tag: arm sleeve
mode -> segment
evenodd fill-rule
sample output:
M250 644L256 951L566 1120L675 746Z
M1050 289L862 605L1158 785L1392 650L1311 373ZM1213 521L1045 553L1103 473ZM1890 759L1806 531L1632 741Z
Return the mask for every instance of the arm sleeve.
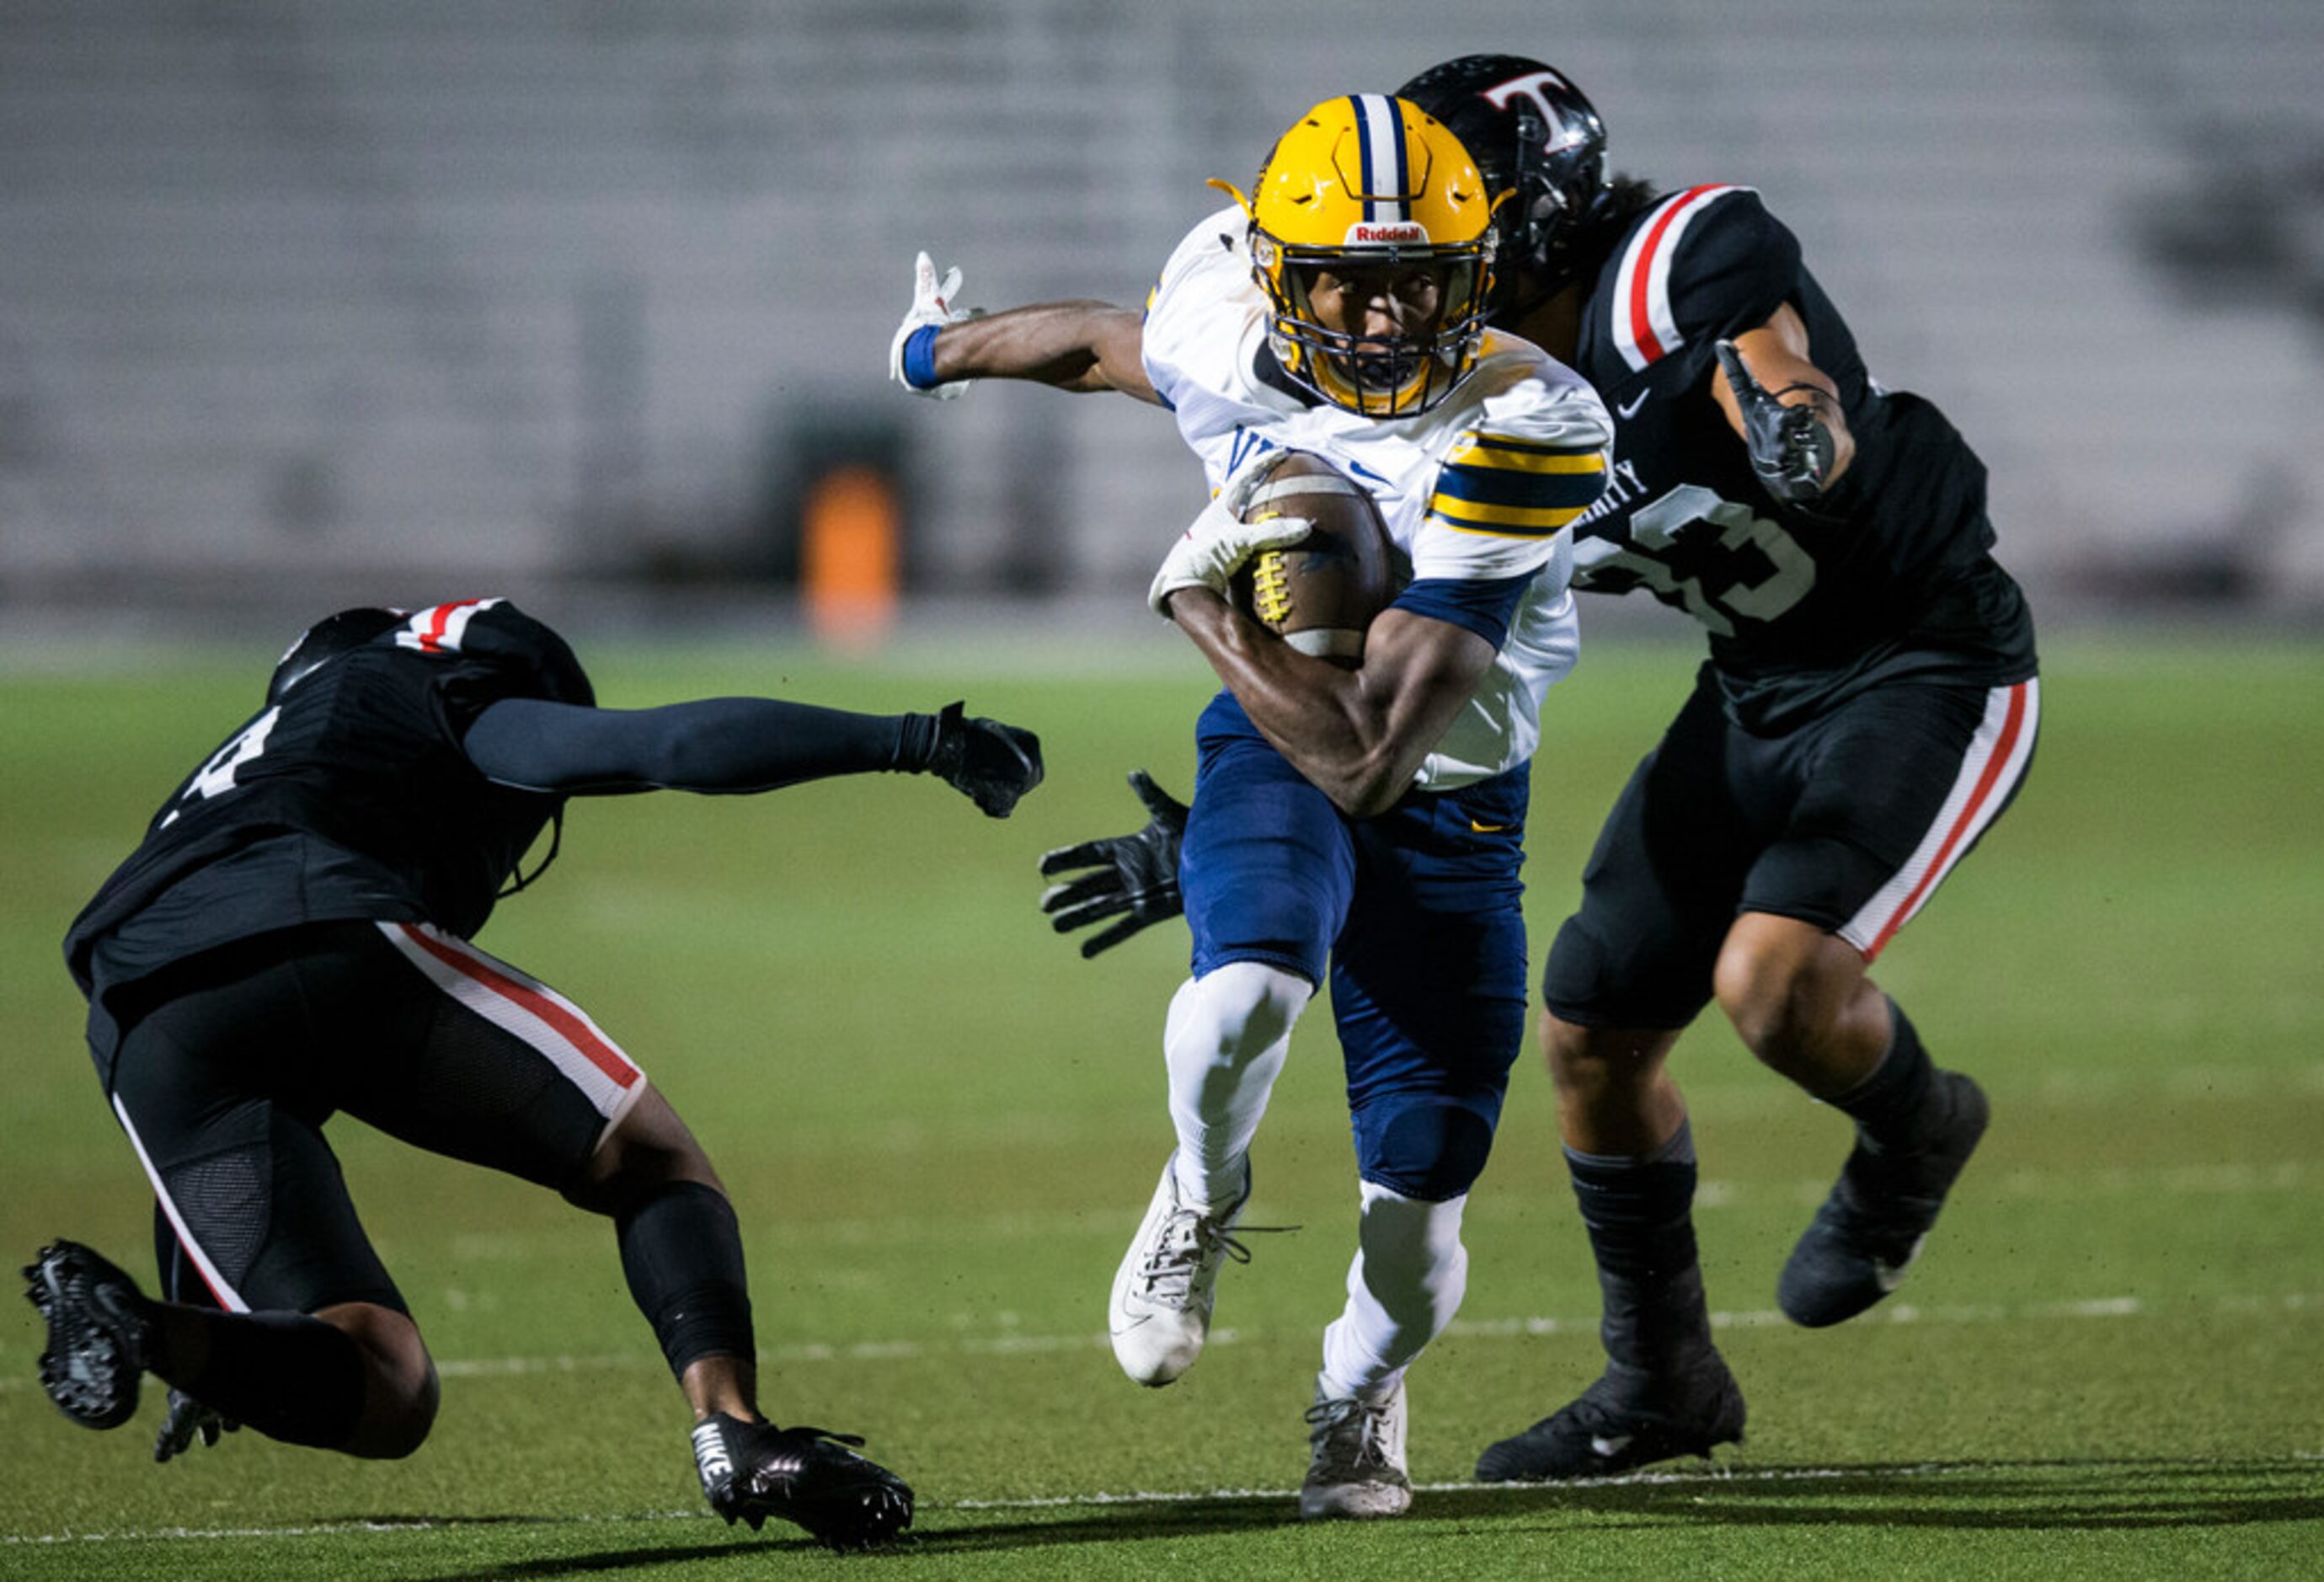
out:
M873 716L756 698L724 698L625 711L508 698L486 707L466 733L462 745L470 762L491 781L515 788L563 794L611 794L663 789L731 794L763 791L818 778L877 771L916 772L926 768L936 737L935 717L922 715Z
M1392 607L1459 625L1483 638L1498 651L1506 644L1510 623L1517 608L1534 579L1532 573L1495 579L1425 578L1410 583L1396 599Z

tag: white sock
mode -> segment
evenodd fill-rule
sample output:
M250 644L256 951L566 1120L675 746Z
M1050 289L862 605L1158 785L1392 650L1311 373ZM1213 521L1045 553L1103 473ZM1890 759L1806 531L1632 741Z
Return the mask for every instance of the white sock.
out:
M1464 1294L1468 1255L1459 1237L1466 1195L1442 1203L1415 1200L1368 1181L1361 1183L1360 1247L1348 1272L1348 1304L1324 1334L1322 1381L1327 1394L1336 1397L1391 1383L1453 1318Z
M1164 1032L1171 1113L1179 1141L1174 1170L1182 1201L1204 1207L1231 1202L1248 1189L1247 1152L1285 1059L1293 1025L1314 990L1303 977L1261 963L1235 961L1182 985L1172 1001Z

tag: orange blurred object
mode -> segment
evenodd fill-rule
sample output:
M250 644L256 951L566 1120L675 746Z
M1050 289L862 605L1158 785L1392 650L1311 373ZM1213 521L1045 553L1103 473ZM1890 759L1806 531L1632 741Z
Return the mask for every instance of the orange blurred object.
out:
M812 484L802 513L801 585L811 627L818 637L842 646L859 647L874 644L892 624L899 597L901 512L894 482L870 465L850 464L824 474Z

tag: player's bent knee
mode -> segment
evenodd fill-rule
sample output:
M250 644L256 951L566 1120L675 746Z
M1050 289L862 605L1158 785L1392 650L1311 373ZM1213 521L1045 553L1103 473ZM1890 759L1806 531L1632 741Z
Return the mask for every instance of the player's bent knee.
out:
M1227 963L1183 985L1173 1004L1165 1039L1176 1049L1196 1054L1212 1063L1230 1069L1256 1059L1286 1037L1314 992L1314 985L1297 975L1264 962L1244 960Z
M348 1303L319 1309L312 1316L340 1329L355 1341L362 1358L364 1375L364 1407L355 1432L340 1450L361 1458L396 1459L410 1456L424 1443L432 1429L440 1399L438 1376L416 1325L407 1315L372 1303Z
M1481 1173L1489 1155L1499 1106L1497 1095L1487 1115L1474 1099L1434 1097L1395 1104L1386 1115L1375 1117L1369 1108L1355 1118L1361 1179L1409 1199L1436 1204L1463 1197Z
M1840 1014L1864 980L1863 959L1847 943L1811 924L1789 919L1748 913L1732 928L1714 967L1714 991L1720 1005L1745 1043L1762 1059L1781 1056L1803 1041L1813 1039Z
M650 1087L602 1141L580 1178L563 1189L566 1199L584 1210L616 1217L678 1182L695 1182L723 1192L723 1187L711 1162L686 1124L658 1090Z

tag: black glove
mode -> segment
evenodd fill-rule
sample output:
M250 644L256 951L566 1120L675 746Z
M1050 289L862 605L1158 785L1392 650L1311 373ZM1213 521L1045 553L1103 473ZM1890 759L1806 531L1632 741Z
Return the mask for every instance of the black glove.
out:
M1714 351L1742 414L1752 467L1763 485L1775 498L1794 504L1811 504L1822 495L1834 462L1835 448L1831 434L1812 402L1787 406L1758 384L1742 360L1730 339L1715 342Z
M224 1433L238 1430L240 1425L212 1410L182 1391L172 1387L168 1392L168 1411L154 1444L153 1457L156 1463L165 1463L189 1449L197 1439L206 1448L217 1446Z
M988 718L964 717L964 704L957 700L945 708L936 718L936 740L926 769L970 798L989 818L1007 818L1021 797L1041 782L1043 771L1038 738L1030 732Z
M1152 924L1181 914L1184 903L1178 879L1179 852L1189 810L1139 770L1129 775L1129 783L1152 815L1146 828L1130 835L1085 842L1044 854L1038 870L1047 878L1076 869L1094 870L1046 890L1039 900L1042 911L1052 918L1055 930L1063 934L1126 912L1119 923L1084 940L1080 954L1091 958Z

